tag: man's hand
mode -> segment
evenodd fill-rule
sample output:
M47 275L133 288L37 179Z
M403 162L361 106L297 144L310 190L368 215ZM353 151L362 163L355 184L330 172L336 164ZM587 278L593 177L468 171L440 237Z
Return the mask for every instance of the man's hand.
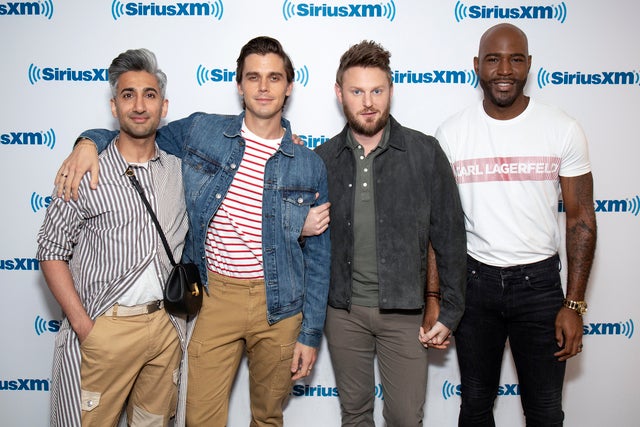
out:
M305 144L303 140L296 134L292 134L292 139L295 145L300 145L304 146Z
M437 322L431 329L427 330L421 325L419 335L419 340L425 347L430 348L441 349L446 349L450 343L451 330L441 323Z
M292 375L291 380L294 381L305 377L311 374L312 369L317 357L317 349L300 343L296 341L291 368Z
M324 204L311 208L305 220L301 234L304 237L319 235L326 231L329 225L330 219L330 202L323 203Z
M76 202L78 199L78 189L82 178L88 170L91 175L90 187L96 190L98 182L99 166L97 150L95 145L92 141L85 139L81 139L76 145L73 151L63 162L57 173L54 183L58 197L64 197L64 201L69 201L72 197Z
M424 336L425 332L431 330L436 323L439 316L440 309L439 300L436 298L431 297L427 297L426 300L425 309L423 317L422 327L420 329L419 335L419 339ZM424 342L425 347L429 347Z
M87 317L84 321L82 325L76 325L72 327L76 333L78 337L79 342L81 345L89 335L95 323L94 321Z
M558 313L555 323L555 334L557 343L561 350L553 354L562 362L576 355L582 351L583 325L582 317L577 314L574 310L563 307Z

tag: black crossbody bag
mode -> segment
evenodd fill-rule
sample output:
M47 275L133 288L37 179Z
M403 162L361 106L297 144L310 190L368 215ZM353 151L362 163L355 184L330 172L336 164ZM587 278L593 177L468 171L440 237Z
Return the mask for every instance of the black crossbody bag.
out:
M193 316L201 309L203 295L202 292L202 286L198 269L194 263L176 263L174 259L168 243L158 220L150 204L145 195L143 190L132 169L130 167L126 172L134 187L140 195L143 202L149 213L154 224L157 229L169 259L173 267L168 277L163 290L164 307L169 313L177 315L185 315Z

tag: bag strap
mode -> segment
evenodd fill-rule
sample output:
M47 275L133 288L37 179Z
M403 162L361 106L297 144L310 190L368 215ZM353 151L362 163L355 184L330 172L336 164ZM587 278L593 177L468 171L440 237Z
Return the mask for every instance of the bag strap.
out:
M125 173L128 176L134 187L140 195L141 198L150 215L153 222L158 231L164 247L166 251L172 266L175 266L176 264L169 246L160 224L148 200L145 195L142 187L137 179L133 170L130 166Z

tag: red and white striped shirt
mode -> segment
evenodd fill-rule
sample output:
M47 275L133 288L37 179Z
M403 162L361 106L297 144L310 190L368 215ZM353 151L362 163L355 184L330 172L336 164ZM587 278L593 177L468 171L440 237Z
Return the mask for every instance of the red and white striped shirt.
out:
M222 275L245 279L259 279L264 277L263 268L262 239L262 207L265 165L268 160L279 148L282 139L269 140L261 138L251 132L243 122L242 135L245 141L245 153L224 200L209 225L205 245L208 269Z

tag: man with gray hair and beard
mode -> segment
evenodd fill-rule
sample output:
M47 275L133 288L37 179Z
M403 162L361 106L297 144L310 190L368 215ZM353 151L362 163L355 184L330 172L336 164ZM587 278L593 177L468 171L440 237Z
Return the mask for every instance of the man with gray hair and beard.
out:
M67 202L55 195L38 236L38 259L48 286L65 314L56 339L51 390L51 426L116 425L126 404L128 426L166 426L176 413L178 394L177 383L181 358L186 354L186 319L170 315L163 308L163 286L171 266L157 230L130 178L135 175L156 213L175 259L180 259L188 226L181 173L181 160L157 148L155 141L158 125L167 112L168 102L165 98L166 76L157 66L155 55L146 49L127 50L114 59L108 71L112 93L111 106L113 116L119 120L120 131L100 156L101 185L94 191L89 191L90 175L80 182L81 200ZM183 403L177 424L183 424Z

